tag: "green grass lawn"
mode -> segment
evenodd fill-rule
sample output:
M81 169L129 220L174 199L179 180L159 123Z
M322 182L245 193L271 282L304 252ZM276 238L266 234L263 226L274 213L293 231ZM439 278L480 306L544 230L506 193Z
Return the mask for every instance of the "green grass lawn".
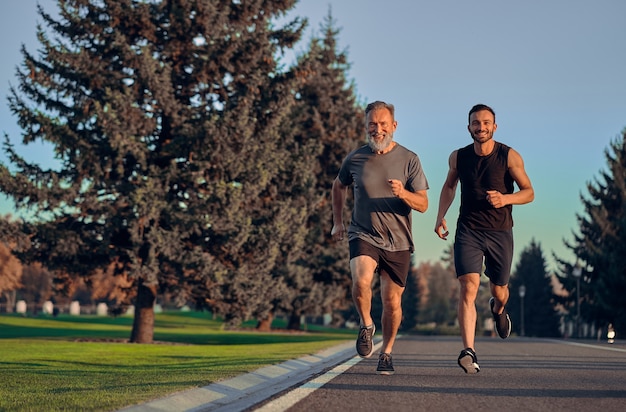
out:
M353 338L353 332L339 331L325 331L301 333L260 333L252 331L224 331L221 323L209 319L208 314L191 313L165 313L156 315L154 339L157 343L151 345L126 343L131 331L132 317L117 318L90 316L27 317L15 315L0 315L0 411L42 411L71 410L110 411L164 396L185 389L203 386L269 365L311 354Z

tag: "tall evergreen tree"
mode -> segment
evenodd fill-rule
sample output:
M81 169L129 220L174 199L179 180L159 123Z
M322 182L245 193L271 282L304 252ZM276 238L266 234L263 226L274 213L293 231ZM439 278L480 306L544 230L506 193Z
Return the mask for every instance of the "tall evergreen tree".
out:
M600 173L601 178L587 184L588 196L581 196L585 212L577 217L579 232L572 244L566 244L576 255L583 270L580 281L581 317L589 323L593 323L600 327L605 327L612 323L618 333L626 330L626 265L623 260L626 255L626 129L621 136L613 141L605 152L608 170ZM572 297L576 296L574 279L571 275L574 265L564 264L561 276L563 284Z
M273 241L288 232L286 224L292 217L272 206L271 180L288 153L280 145L279 126L293 105L293 75L281 72L275 57L280 50L291 47L299 38L304 24L298 19L276 29L271 22L293 7L295 0L245 1L162 0L158 2L134 0L59 0L59 19L39 8L39 13L53 37L41 29L38 33L42 48L38 57L23 49L24 63L17 72L21 94L12 88L9 104L23 130L22 143L27 144L39 140L50 142L61 165L58 170L48 170L24 160L6 138L6 151L16 171L0 166L0 189L14 199L18 207L27 207L43 218L34 225L32 259L75 275L88 276L115 263L116 272L133 278L135 313L131 342L153 341L154 303L160 287L171 287L195 297L196 301L240 320L257 309L247 296L265 291L274 284L270 271L281 251Z
M546 262L540 244L533 239L528 247L523 250L521 254L510 283L510 296L507 306L512 322L513 331L520 335L522 325L521 317L524 316L524 336L541 337L559 337L559 315L556 308L556 303L550 274L546 269ZM521 299L519 292L521 285L525 286L524 307L524 314L521 313Z
M331 220L332 216L330 203L332 183L346 154L363 142L365 129L363 107L357 100L354 84L348 81L349 64L347 52L338 50L337 41L338 31L329 12L321 27L322 37L314 36L307 51L299 56L295 69L301 82L297 95L297 101L286 128L292 132L293 148L300 148L300 162L295 168L296 178L306 174L311 183L310 187L286 195L303 199L302 209L307 211L303 227L307 236L297 249L293 245L288 249L293 259L277 269L289 287L286 292L275 304L276 309L290 314L290 328L298 328L301 315L320 315L340 309L351 301L350 294L351 279L348 264L348 245L334 243L330 237Z

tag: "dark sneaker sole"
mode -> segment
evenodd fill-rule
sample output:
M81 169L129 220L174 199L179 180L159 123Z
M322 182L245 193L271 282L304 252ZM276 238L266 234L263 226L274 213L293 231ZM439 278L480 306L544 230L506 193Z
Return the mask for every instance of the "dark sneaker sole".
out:
M459 366L468 374L474 374L479 372L480 368L478 364L474 362L472 357L468 352L466 355L459 358L458 361Z
M396 372L394 371L389 371L385 370L383 371L377 371L378 374L381 375L389 376L394 374Z

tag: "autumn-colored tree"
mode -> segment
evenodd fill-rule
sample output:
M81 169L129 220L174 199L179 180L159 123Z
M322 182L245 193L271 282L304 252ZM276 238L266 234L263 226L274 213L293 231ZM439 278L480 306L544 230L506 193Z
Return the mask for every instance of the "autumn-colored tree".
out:
M420 283L422 288L420 303L420 308L418 319L420 323L426 323L433 322L438 325L447 325L455 322L457 307L455 303L458 301L458 282L453 271L445 267L440 261L432 265L428 264L421 264L418 272L421 279Z
M413 331L418 325L419 321L421 292L420 289L420 279L418 270L413 261L412 261L406 283L405 290L402 296L402 320L400 328L401 331Z
M31 305L34 307L33 312L37 312L43 305L44 302L50 300L53 294L52 283L52 274L38 262L34 262L24 266L22 276L22 286L19 291L19 295Z
M0 242L0 293L6 302L6 312L12 312L16 302L16 292L22 285L21 281L22 275L22 264L12 253L8 245L3 242Z
M30 243L28 238L24 234L22 230L24 222L14 219L10 214L0 217L0 296L4 297L6 304L6 312L12 312L15 306L17 297L17 291L22 285L22 281L23 265L19 258L16 254L29 247Z

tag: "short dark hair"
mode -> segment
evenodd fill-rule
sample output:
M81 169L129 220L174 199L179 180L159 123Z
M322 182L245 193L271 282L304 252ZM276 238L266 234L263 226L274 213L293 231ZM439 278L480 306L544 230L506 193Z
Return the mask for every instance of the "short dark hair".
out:
M486 110L493 114L494 120L495 123L495 118L496 116L494 110L490 107L486 105L482 104L477 104L473 106L469 112L468 117L468 125L471 121L471 115L476 112L484 110Z
M387 109L391 114L392 119L396 120L395 119L394 115L395 109L393 104L386 103L382 101L374 101L376 102L369 103L366 108L365 113L366 117L371 111L381 109Z

